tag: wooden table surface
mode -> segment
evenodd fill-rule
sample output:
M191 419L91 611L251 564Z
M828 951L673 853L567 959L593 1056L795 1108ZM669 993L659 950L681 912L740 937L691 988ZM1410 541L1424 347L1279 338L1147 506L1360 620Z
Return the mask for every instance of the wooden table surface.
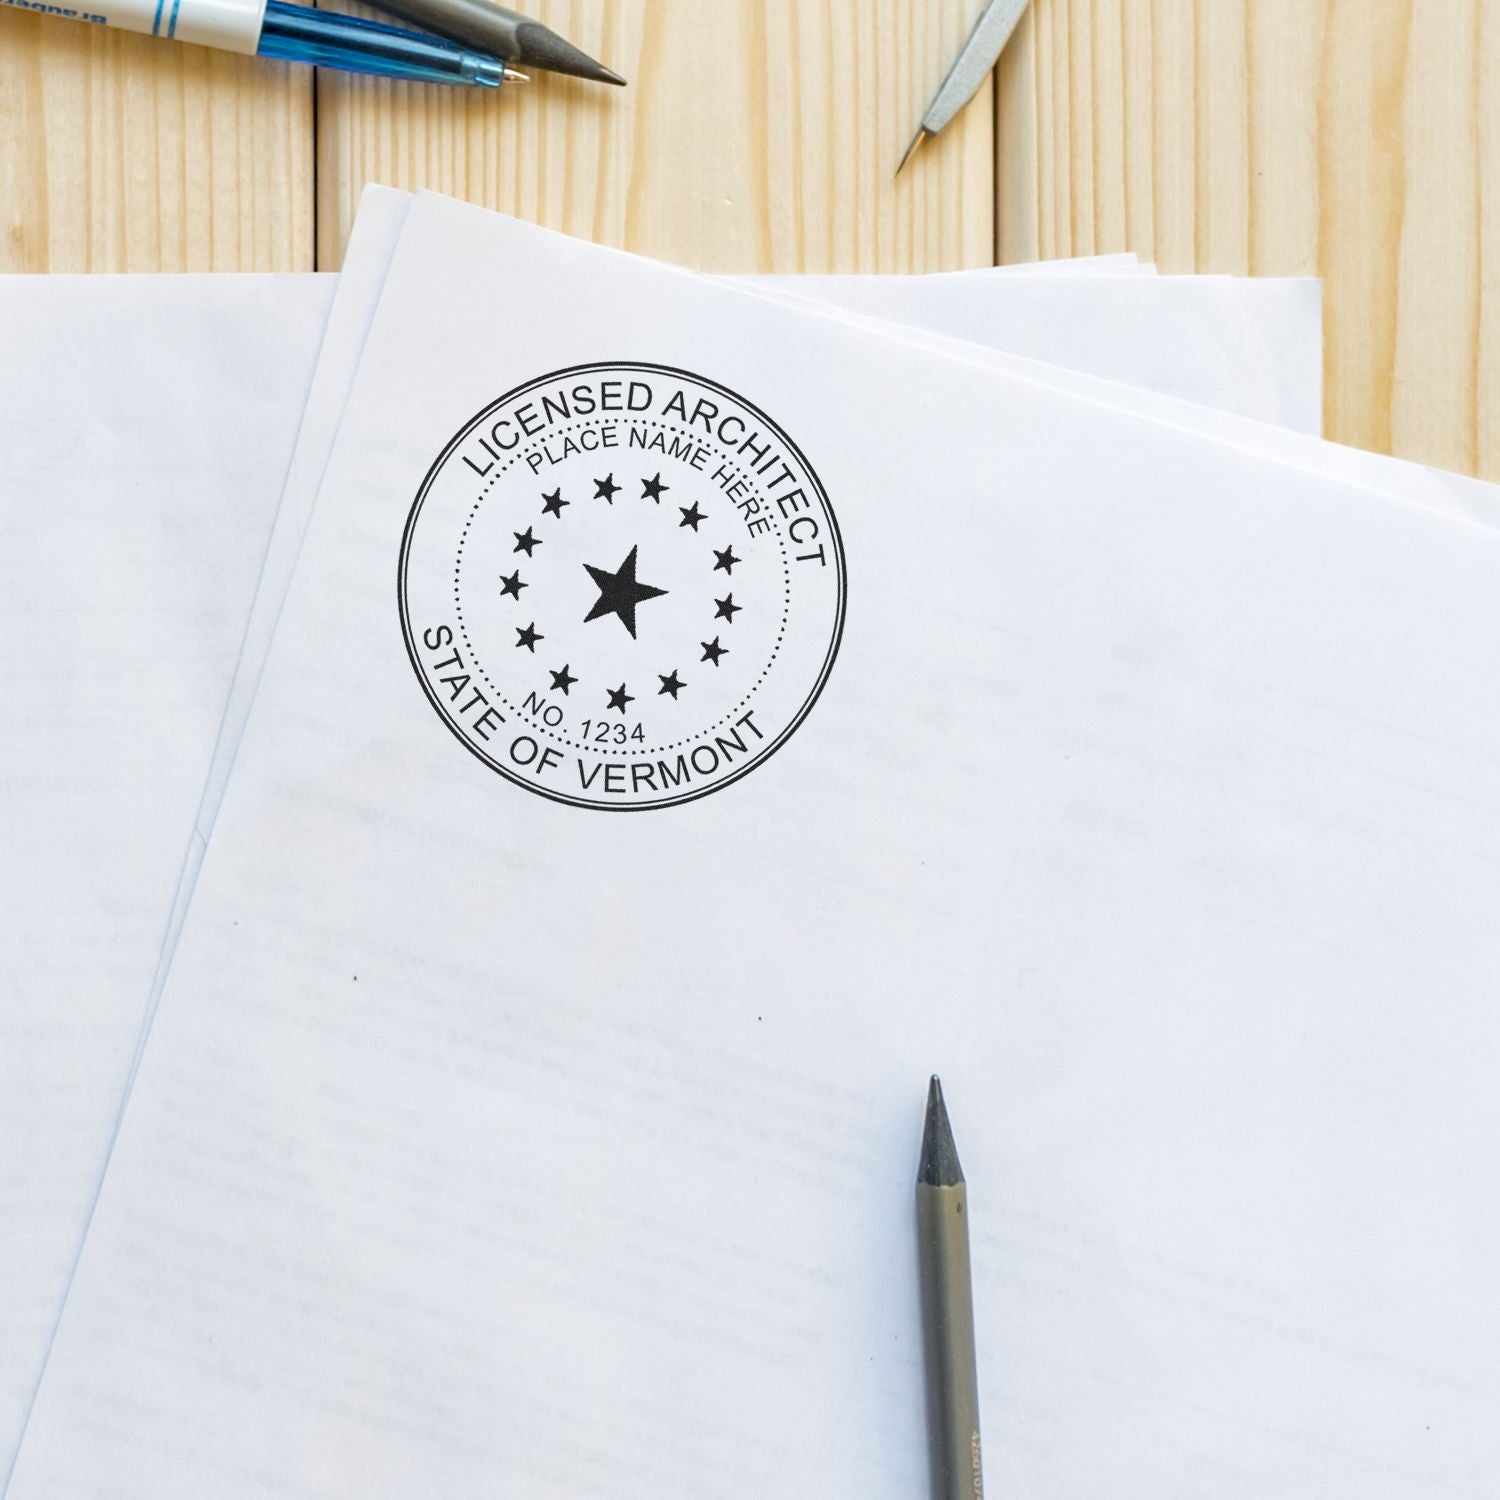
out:
M495 98L294 69L0 9L0 271L149 271L336 268L363 182L436 188L594 239L712 270L922 271L1129 249L1167 269L1323 276L1330 437L1500 478L1500 0L1034 0L992 81L942 139L926 144L900 179L892 174L923 104L966 34L981 0L536 0L527 8L632 80L622 91L544 76Z

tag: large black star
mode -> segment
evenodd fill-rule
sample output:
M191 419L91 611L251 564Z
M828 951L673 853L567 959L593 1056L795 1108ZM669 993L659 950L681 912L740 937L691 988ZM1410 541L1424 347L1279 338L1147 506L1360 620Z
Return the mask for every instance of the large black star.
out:
M578 681L576 677L570 674L569 664L565 664L561 671L550 671L553 690L559 690L567 695L572 684Z
M669 694L676 700L679 692L687 685L679 680L675 667L669 675L659 675L661 685L658 695Z
M643 493L642 498L650 498L659 505L661 494L671 487L662 482L659 471L652 480L643 480Z
M619 569L612 573L592 565L584 565L599 589L599 598L585 618L585 623L609 614L616 615L632 637L636 636L635 607L644 600L665 595L666 590L638 582L636 577L637 547L633 547Z
M732 624L734 614L741 611L742 607L734 604L732 592L724 599L715 599L717 608L715 618L721 618Z
M535 623L533 622L524 629L517 629L518 640L516 644L517 648L524 647L535 654L535 643L545 637L535 629Z
M611 506L613 502L613 496L621 487L614 483L612 472L601 480L595 480L596 489L594 498L604 498Z
M679 525L681 527L689 526L696 532L700 523L707 517L700 509L695 501L690 507L678 507L683 518Z
M519 600L521 589L529 586L520 579L519 569L511 575L501 575L502 587L501 593L502 597L508 595Z
M714 666L718 666L720 657L725 654L729 654L727 648L723 648L719 643L717 635L712 642L702 643L703 651L702 661L711 661Z
M721 551L715 549L716 562L714 566L714 572L721 569L732 575L733 565L743 560L735 556L732 546Z
M622 683L617 690L608 690L608 702L607 707L618 709L623 715L627 702L634 701L634 697L626 692L626 684Z
M543 514L549 513L560 518L563 507L572 502L561 499L560 487L550 493L543 492Z
M524 551L529 558L535 546L540 544L540 540L534 537L532 530L529 526L524 533L520 532L513 533L516 542L512 552L519 552Z

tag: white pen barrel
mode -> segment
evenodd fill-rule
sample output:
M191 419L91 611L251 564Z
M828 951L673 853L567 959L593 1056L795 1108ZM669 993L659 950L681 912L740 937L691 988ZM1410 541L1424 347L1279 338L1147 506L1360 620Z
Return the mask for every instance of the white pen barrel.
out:
M266 0L96 0L92 6L78 8L34 0L0 0L13 8L144 33L246 54L257 52Z

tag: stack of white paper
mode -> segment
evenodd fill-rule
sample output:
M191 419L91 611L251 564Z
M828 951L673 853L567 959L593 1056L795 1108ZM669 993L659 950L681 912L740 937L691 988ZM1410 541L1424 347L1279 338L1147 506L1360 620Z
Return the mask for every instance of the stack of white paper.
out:
M0 411L4 546L0 548L0 713L0 805L6 857L0 863L0 1221L0 1453L9 1456L19 1435L112 1130L213 747L334 285L334 277L11 278L0 281Z
M1500 662L1490 488L1320 443L1316 284L1155 277L1140 269L724 284L581 244L437 198L370 191L334 298L317 278L0 285L15 385L6 404L6 769L5 1103L1 1438L16 1454L8 1496L912 1495L925 1473L909 1194L922 1080L941 1068L961 1124L972 1197L988 1473L996 1493L1481 1495L1495 1464L1497 1203L1483 1181L1495 1125L1500 724L1483 691ZM535 297L496 304L497 272ZM131 1065L131 1097L94 1203Z

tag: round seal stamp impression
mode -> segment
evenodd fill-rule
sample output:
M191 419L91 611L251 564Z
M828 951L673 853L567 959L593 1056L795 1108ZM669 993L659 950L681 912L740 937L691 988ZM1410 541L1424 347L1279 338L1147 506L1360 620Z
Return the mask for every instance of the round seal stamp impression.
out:
M795 443L768 415L720 384L676 368L629 362L580 366L551 373L508 392L468 421L431 465L411 508L400 550L397 596L411 664L432 706L463 745L494 771L538 794L591 809L638 810L679 804L727 786L766 760L802 724L828 677L842 636L846 590L845 558L836 520L821 483Z

